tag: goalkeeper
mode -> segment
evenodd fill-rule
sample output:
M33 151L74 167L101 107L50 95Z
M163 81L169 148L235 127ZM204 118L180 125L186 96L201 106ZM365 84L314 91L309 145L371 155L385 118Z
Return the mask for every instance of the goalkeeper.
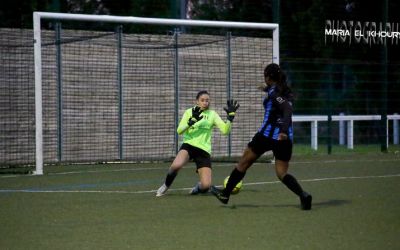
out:
M206 91L200 91L196 97L196 106L185 111L177 129L179 135L183 134L183 142L178 153L171 165L167 173L164 184L157 190L156 195L158 197L163 196L172 184L179 171L189 160L193 160L196 164L197 170L199 177L199 182L191 189L190 194L207 193L211 185L212 179L211 161L210 157L211 151L211 141L213 128L217 126L223 135L229 134L231 130L231 124L235 116L235 112L239 107L238 101L228 100L227 105L224 109L227 113L227 122L224 122L215 110L209 109L210 103L210 94Z

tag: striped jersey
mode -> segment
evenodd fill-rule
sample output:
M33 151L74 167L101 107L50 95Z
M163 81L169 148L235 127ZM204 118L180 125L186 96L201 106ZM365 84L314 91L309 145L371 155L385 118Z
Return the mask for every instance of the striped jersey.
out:
M289 91L283 94L279 94L276 85L271 85L273 86L269 86L265 89L266 95L263 102L264 110L265 110L262 125L258 131L266 137L277 140L279 133L283 133L287 134L289 139L293 141L292 115L293 110L292 108L293 94Z

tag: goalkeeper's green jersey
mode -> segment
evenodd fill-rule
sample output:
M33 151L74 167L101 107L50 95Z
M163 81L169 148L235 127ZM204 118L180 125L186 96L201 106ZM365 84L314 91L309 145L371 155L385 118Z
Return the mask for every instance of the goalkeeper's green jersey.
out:
M177 129L177 133L181 135L183 132L183 143L186 143L203 150L211 154L211 145L212 133L214 126L218 127L222 134L225 135L229 134L231 127L231 121L224 122L218 114L218 113L213 110L208 109L203 111L200 115L204 117L192 126L188 128L188 121L192 115L192 108L185 111Z

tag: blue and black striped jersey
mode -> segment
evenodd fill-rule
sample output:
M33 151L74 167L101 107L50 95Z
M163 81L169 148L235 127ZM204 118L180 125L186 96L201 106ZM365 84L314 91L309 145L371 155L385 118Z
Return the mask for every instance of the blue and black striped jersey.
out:
M263 134L266 137L271 138L277 140L279 133L283 133L287 134L289 139L293 141L292 115L293 109L292 110L293 95L291 91L287 91L282 94L278 93L277 86L273 85L269 86L265 89L266 95L264 99L263 104L265 110L264 117L261 128L259 129L259 133Z

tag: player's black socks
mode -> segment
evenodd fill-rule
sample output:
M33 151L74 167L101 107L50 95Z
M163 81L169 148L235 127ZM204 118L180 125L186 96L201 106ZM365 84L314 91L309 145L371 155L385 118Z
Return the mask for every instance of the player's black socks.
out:
M283 183L293 192L300 197L301 196L303 195L303 190L299 183L297 182L296 178L289 174L286 174L282 180Z
M166 175L165 185L168 187L170 187L172 183L177 175L178 172L177 171L169 170L167 176Z
M225 196L229 197L232 191L236 186L244 177L246 173L247 172L241 172L235 168L234 169L231 173L229 179L225 188L223 191Z

